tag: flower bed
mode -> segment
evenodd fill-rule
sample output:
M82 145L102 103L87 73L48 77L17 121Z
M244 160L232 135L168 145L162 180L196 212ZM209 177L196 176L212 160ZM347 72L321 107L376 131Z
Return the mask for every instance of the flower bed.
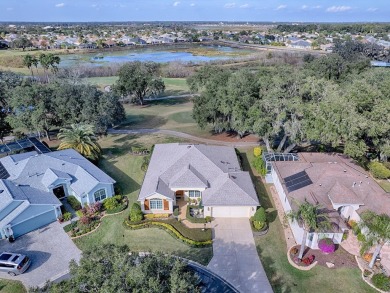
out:
M193 223L207 223L206 218L201 218L193 217L191 214L191 209L199 209L199 207L197 206L187 205L186 218L189 221Z
M336 247L332 239L328 238L323 238L325 239L321 239L318 243L318 246L321 251L326 254L330 254L335 252Z
M138 223L130 223L129 221L125 220L124 224L126 228L134 229L153 228L157 228L162 229L166 231L172 236L181 241L193 247L204 247L211 246L212 242L211 238L208 240L202 241L191 239L185 236L177 229L177 225L173 226L172 224L167 221L161 222L163 221L145 221ZM175 220L173 221L175 221L181 225L183 225ZM192 229L190 230L194 230L196 229Z

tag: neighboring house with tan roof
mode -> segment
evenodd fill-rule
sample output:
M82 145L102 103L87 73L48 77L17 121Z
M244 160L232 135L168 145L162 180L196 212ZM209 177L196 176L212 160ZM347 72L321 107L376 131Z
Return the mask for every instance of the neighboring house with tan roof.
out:
M340 154L310 153L299 153L299 161L273 161L271 171L272 179L286 213L297 208L298 204L306 200L313 204L319 204L322 208L326 209L332 223L332 229L326 233L308 233L307 245L312 248L318 248L317 243L319 238L328 237L332 238L336 243L341 243L343 232L348 229L345 222L349 220L359 221L361 213L366 210L371 210L377 213L383 213L390 214L390 196L369 176L365 170L355 164L352 159ZM289 222L295 238L298 243L302 242L303 233L303 229L296 223Z
M173 213L174 206L178 205L178 200L195 201L204 207L204 216L221 217L252 217L260 204L249 173L242 171L235 151L233 147L171 143L173 144L157 144L154 148L138 199L144 213Z

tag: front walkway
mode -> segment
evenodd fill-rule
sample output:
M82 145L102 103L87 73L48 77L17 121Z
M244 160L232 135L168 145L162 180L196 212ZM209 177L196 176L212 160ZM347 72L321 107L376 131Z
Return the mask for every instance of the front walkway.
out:
M349 233L347 239L341 242L340 246L346 250L348 252L353 255L361 257L360 256L360 245L358 239L357 241L357 236L355 236L352 230L349 230Z
M268 293L273 292L262 265L257 252L254 240L249 221L247 218L217 218L212 222L213 232L213 257L208 266L208 268L225 279L238 289L241 293Z
M183 199L179 199L181 200L177 200L177 202L179 209L179 217L178 217L181 222L182 223L189 228L211 228L211 223L206 223L206 225L205 225L201 223L193 223L189 221L186 219L187 207L187 202Z

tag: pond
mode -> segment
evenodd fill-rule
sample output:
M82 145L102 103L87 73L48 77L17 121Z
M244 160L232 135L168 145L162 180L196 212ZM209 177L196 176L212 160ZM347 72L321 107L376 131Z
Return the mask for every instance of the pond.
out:
M248 55L251 51L223 46L195 46L197 47L179 48L177 49L173 47L171 49L151 48L149 47L140 49L138 48L121 51L117 51L97 53L75 54L61 56L61 67L86 66L106 66L110 64L117 64L134 61L152 61L160 63L166 63L174 61L189 62L197 63L218 60L224 60L241 56Z

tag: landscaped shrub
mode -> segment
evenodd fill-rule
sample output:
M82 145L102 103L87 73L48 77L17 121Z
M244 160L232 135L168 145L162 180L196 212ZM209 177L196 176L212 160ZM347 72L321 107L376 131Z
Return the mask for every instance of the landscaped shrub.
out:
M78 210L80 210L82 208L80 202L75 198L77 197L72 196L68 196L67 199L67 201L72 208L77 211Z
M358 234L357 235L357 240L360 242L365 242L366 239L364 234L360 233Z
M336 248L336 247L332 239L328 238L323 238L318 242L318 246L323 253L325 253L329 254L334 252Z
M390 289L390 278L385 275L386 274L380 273L382 274L377 274L373 275L372 280L373 285L379 289L385 291L389 291Z
M149 219L164 218L168 218L169 216L169 214L167 213L163 213L159 214L145 214L144 217L145 219Z
M103 205L106 210L113 210L117 208L119 205L120 207L120 202L114 197L110 197L112 198L107 198L103 201Z
M85 207L87 211L87 213L91 215L95 215L99 213L102 209L102 203L100 202L96 202L90 205Z
M143 160L141 166L141 170L145 172L147 171L150 161L150 156L146 156L142 158L144 159Z
M255 168L257 172L263 176L267 174L266 166L261 156L257 157L256 156L252 162L253 167Z
M372 253L365 253L363 254L363 258L366 262L370 263L368 262L371 262L373 255Z
M383 165L382 163L378 162L371 162L368 166L373 176L378 179L385 179L390 178L390 170Z
M256 157L260 157L262 153L262 151L261 147L255 147L253 151L254 156Z
M302 263L306 265L307 266L311 265L314 261L315 257L316 256L312 255L308 257L307 257L302 260Z
M178 239L191 246L198 247L210 246L212 244L212 240L200 241L196 241L188 238L182 235L173 225L163 222L154 222L156 221L151 222L147 221L149 222L145 222L138 224L131 224L127 222L125 222L126 227L128 227L132 229L139 229L143 228L154 227L161 228L168 232L169 234ZM180 224L179 222L175 220L176 223Z
M133 222L137 222L142 221L143 217L143 214L140 205L137 203L133 203L132 208L131 206L130 217L130 221Z
M206 216L205 219L206 223L210 223L212 221L212 217L210 216Z
M69 224L63 227L63 228L66 233L70 231L76 227L77 227L77 222L73 222Z
M263 229L266 224L267 219L265 209L262 207L260 207L255 213L253 217L252 216L253 226L256 230L260 230Z
M295 256L296 255L297 255L299 251L297 247L293 247L290 251L291 255Z
M71 220L72 216L73 215L69 212L65 212L63 215L63 219L64 221L68 221Z
M176 217L180 216L179 215L179 209L177 208L175 208L173 212L173 215Z
M79 220L79 222L83 225L87 225L91 223L91 218L87 216L82 216Z
M254 221L253 220L253 225L256 230L260 230L264 228L265 224L264 222Z

